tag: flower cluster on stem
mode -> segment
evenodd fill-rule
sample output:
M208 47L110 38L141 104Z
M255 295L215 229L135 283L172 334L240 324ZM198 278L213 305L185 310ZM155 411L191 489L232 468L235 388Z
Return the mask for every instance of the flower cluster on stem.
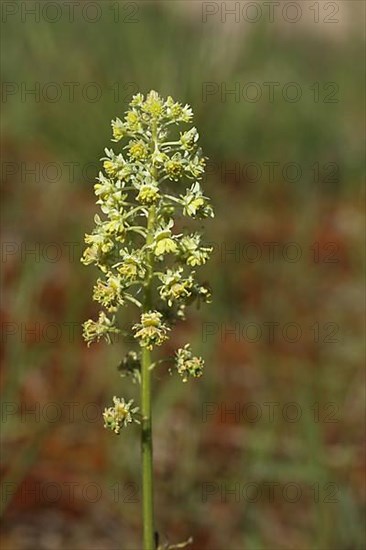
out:
M116 314L129 303L135 304L140 311L139 318L130 331L141 347L151 350L167 341L173 321L184 316L185 307L196 301L210 302L210 290L198 282L193 269L205 264L212 249L201 244L201 235L197 232L178 233L174 230L177 217L200 219L213 217L213 210L209 200L203 193L200 182L205 170L205 158L198 144L199 134L195 126L179 131L181 124L190 125L193 117L191 108L169 98L163 99L153 90L145 98L141 93L134 96L123 119L117 118L112 121L113 142L118 143L118 151L106 148L103 166L94 188L101 214L95 214L93 231L85 236L86 248L82 257L82 263L96 265L101 273L94 287L93 298L102 308L96 321L88 319L83 326L83 334L88 345L101 339L111 343L113 334L119 333ZM200 368L193 369L185 346L173 357L177 374L185 373L183 380L190 376L195 377L202 371L203 361L197 357ZM148 282L154 306L144 311L144 293ZM153 221L149 229L147 221L153 209Z
M134 96L124 117L112 121L113 140L117 150L106 147L103 165L93 189L101 212L94 217L95 228L85 236L86 247L81 260L86 265L94 264L101 271L93 290L93 299L102 307L97 320L87 320L83 326L83 336L88 345L103 339L108 343L112 343L114 334L119 334L120 311L130 303L137 308L137 319L129 329L140 350L131 350L121 362L119 369L123 376L130 376L134 382L141 383L141 420L146 445L151 431L149 370L163 362L151 362L150 353L166 341L175 322L185 317L186 307L194 303L211 302L210 288L197 279L196 270L209 260L211 248L203 244L201 233L194 231L177 231L184 217L190 225L190 220L201 220L214 217L213 209L201 186L206 160L198 143L199 135L196 127L192 125L193 114L189 105L183 105L170 97L162 98L153 90L145 97L139 93ZM105 427L118 434L122 428L134 421L138 422L138 408L130 401L113 397L114 406L104 410ZM173 364L171 372L175 370L184 381L202 376L204 363L202 358L194 356L188 343L170 358ZM146 547L151 539L150 529L146 536Z

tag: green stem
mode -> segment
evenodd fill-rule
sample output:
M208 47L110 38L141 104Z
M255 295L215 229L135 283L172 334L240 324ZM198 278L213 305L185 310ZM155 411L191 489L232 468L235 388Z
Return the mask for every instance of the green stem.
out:
M143 550L155 550L154 533L153 479L153 456L152 433L151 394L151 351L144 347L142 351L141 372L141 406L142 418L141 441L142 463L142 504L143 526ZM151 282L153 271L153 260L150 252L148 259L148 271L145 290L145 298L143 307L143 311L146 312L150 310L152 306L151 299ZM155 216L155 209L153 206L149 211L147 227L148 232L147 239L147 245L151 244L153 237L153 231Z
M151 410L151 372L149 368L151 362L150 351L145 348L142 353L141 399L142 413L143 418L142 423L141 446L142 444L142 503L143 525L143 546L144 550L155 550L154 535L153 487L153 473L152 469L153 465L152 433Z

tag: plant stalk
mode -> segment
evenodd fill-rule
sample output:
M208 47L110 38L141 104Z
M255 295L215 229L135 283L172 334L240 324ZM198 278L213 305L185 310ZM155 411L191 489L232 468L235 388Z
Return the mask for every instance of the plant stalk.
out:
M143 550L155 550L154 535L154 520L153 497L153 459L152 436L151 401L151 372L149 369L151 362L151 356L150 351L144 348L142 352L141 400L141 408L143 417L141 435L142 465L142 504L143 526Z
M142 505L143 527L143 550L155 550L154 508L153 497L153 455L152 432L151 381L151 352L146 348L142 348L141 373L141 410L142 416L141 439L142 467ZM143 308L143 312L147 312L152 308L151 297L151 282L153 271L153 260L150 252L148 259L148 270L145 289L145 294ZM151 244L153 237L153 231L155 216L155 207L150 207L147 225L147 244Z

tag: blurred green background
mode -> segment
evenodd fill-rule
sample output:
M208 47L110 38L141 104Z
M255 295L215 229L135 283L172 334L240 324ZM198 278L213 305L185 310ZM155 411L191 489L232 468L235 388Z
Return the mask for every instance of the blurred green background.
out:
M140 549L139 435L133 427L118 438L105 432L98 414L116 393L136 398L136 391L115 369L128 344L85 348L79 325L96 311L90 297L96 273L79 263L84 233L92 229L94 209L93 183L104 147L111 147L110 119L122 116L133 93L154 89L192 106L204 151L210 160L204 186L215 206L216 218L205 226L206 238L214 245L214 256L202 274L213 286L214 303L190 314L189 321L175 330L171 348L190 340L207 361L203 380L185 385L163 371L154 376L155 483L157 527L163 540L178 542L194 536L193 550L326 549L352 550L364 548L364 482L362 444L364 431L363 318L363 290L364 30L363 2L297 2L300 12L280 1L272 20L265 2L187 2L179 1L105 2L74 2L72 14L66 2L2 2L2 269L4 290L2 304L2 505L5 522L2 538L3 550ZM275 83L273 98L269 96L269 82Z

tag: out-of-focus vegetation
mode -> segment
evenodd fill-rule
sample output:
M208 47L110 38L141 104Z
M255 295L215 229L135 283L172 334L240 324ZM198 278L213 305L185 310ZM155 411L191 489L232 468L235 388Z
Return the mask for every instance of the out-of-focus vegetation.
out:
M139 483L139 432L113 437L106 433L92 403L101 410L115 393L127 394L116 367L124 351L123 342L112 347L100 345L85 349L78 325L95 312L89 297L95 274L79 263L84 233L90 230L94 211L93 182L104 147L110 145L110 119L122 115L133 92L154 89L193 105L204 151L211 160L205 184L214 200L216 217L206 230L216 252L207 268L214 291L214 304L197 312L189 325L176 328L176 345L190 339L207 360L205 377L187 388L162 370L155 376L155 431L156 505L159 531L175 542L194 535L193 550L326 549L352 550L363 548L363 478L362 450L364 387L360 359L363 353L362 298L363 214L362 210L363 128L363 64L362 7L350 13L341 1L340 23L328 28L321 24L221 23L217 17L203 23L200 12L181 2L140 2L135 23L114 22L110 2L100 2L104 15L94 24L82 20L77 9L74 23L21 20L15 16L3 22L2 80L16 85L12 94L3 96L2 157L3 281L7 289L2 301L3 344L2 367L3 421L3 506L7 525L3 535L3 549L139 549L140 505L131 483ZM221 95L217 88L230 90L256 82L264 94L258 102ZM299 102L285 102L281 91L288 82L296 82L303 94ZM289 163L298 163L303 174L295 183L282 171ZM301 498L293 503L294 494L283 495L283 487L290 483L302 488ZM98 101L89 102L80 91L93 97L93 81L102 92ZM273 102L268 101L266 82L278 82ZM40 85L40 101L21 92ZM96 484L102 495L92 493L81 493L88 484ZM224 493L239 483L240 497ZM272 421L268 415L268 402L277 403ZM63 91L55 102L50 82ZM240 405L239 418L223 412ZM326 95L335 90L336 102L324 102ZM65 83L76 83L73 100ZM216 491L204 497L205 482ZM321 89L318 103L314 99L317 81ZM215 93L204 98L207 82ZM256 500L248 484L262 492ZM40 416L25 413L25 407L39 411ZM271 178L268 163L277 163ZM289 421L299 409L302 414L293 422ZM66 404L74 403L74 418ZM271 500L269 485L277 487ZM302 253L295 262L294 249ZM270 324L276 323L271 339Z

